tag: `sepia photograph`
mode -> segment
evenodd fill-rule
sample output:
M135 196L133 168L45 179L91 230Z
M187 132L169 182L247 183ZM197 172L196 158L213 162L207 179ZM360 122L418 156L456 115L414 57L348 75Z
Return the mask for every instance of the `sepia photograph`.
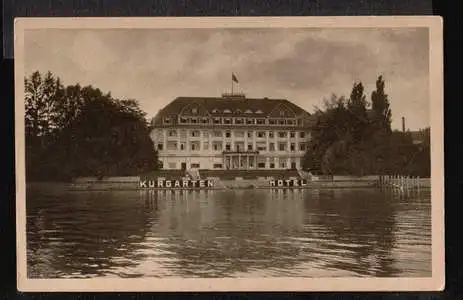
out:
M440 17L379 17L42 18L20 18L15 20L15 103L17 241L18 290L25 291L415 291L444 289L443 55L442 21Z

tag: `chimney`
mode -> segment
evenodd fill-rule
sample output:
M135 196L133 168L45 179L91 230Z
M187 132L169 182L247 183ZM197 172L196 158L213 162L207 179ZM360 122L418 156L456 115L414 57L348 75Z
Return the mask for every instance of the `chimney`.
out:
M406 118L402 117L402 130L404 134L405 132L405 119Z

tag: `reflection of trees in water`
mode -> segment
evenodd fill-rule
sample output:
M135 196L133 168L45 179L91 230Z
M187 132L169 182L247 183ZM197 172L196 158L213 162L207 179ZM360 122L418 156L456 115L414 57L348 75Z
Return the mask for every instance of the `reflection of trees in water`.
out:
M113 193L105 192L77 192L62 194L42 194L38 193L28 194L27 207L28 267L30 277L49 277L101 275L111 273L110 269L115 268L119 269L136 265L139 256L133 250L144 238L149 226L150 206L145 204L136 193L117 192Z
M28 221L28 260L31 276L38 277L44 276L53 277L76 274L89 275L103 275L113 272L120 276L141 276L142 268L148 266L150 261L160 264L174 275L212 277L226 277L241 273L285 271L285 275L303 276L314 265L327 270L344 270L362 275L383 276L393 276L399 273L391 256L391 250L396 242L396 215L413 209L413 205L374 190L321 190L244 190L222 191L154 191L99 193L72 193L57 195L28 195L27 207Z
M397 208L393 199L387 198L373 189L354 189L352 190L320 190L307 197L306 202L307 213L315 214L319 217L312 219L313 223L322 226L333 241L325 244L322 248L329 248L342 254L346 259L332 261L325 267L353 271L361 275L367 275L379 277L384 276L394 276L400 271L394 268L394 261L391 255L391 251L394 246L395 217Z

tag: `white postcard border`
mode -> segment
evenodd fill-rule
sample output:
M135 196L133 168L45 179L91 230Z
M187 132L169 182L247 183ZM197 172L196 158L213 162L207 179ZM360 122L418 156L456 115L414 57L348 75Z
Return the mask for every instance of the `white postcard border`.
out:
M444 260L444 180L443 111L443 24L441 16L357 16L353 17L198 17L112 18L15 18L14 48L15 56L15 112L16 200L17 252L17 289L24 292L41 291L67 291L71 292L94 291L140 292L157 291L435 291L444 289L445 275ZM24 92L24 31L29 29L60 29L159 28L282 28L291 28L384 28L425 27L429 28L430 63L430 104L431 140L432 256L432 277L426 278L246 278L196 279L173 278L165 279L150 278L132 279L33 279L27 278L25 181Z

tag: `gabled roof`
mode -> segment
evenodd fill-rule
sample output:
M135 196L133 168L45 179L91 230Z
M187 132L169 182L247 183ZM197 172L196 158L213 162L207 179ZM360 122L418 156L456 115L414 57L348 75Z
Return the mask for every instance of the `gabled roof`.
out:
M296 116L302 115L311 116L307 111L285 99L254 98L236 97L178 97L166 106L159 112L157 117L179 115L182 111L184 107L188 106L192 107L195 104L204 109L212 116L243 116L266 117L278 106L286 107L294 112ZM227 114L226 110L232 111ZM252 110L252 114L248 112Z

